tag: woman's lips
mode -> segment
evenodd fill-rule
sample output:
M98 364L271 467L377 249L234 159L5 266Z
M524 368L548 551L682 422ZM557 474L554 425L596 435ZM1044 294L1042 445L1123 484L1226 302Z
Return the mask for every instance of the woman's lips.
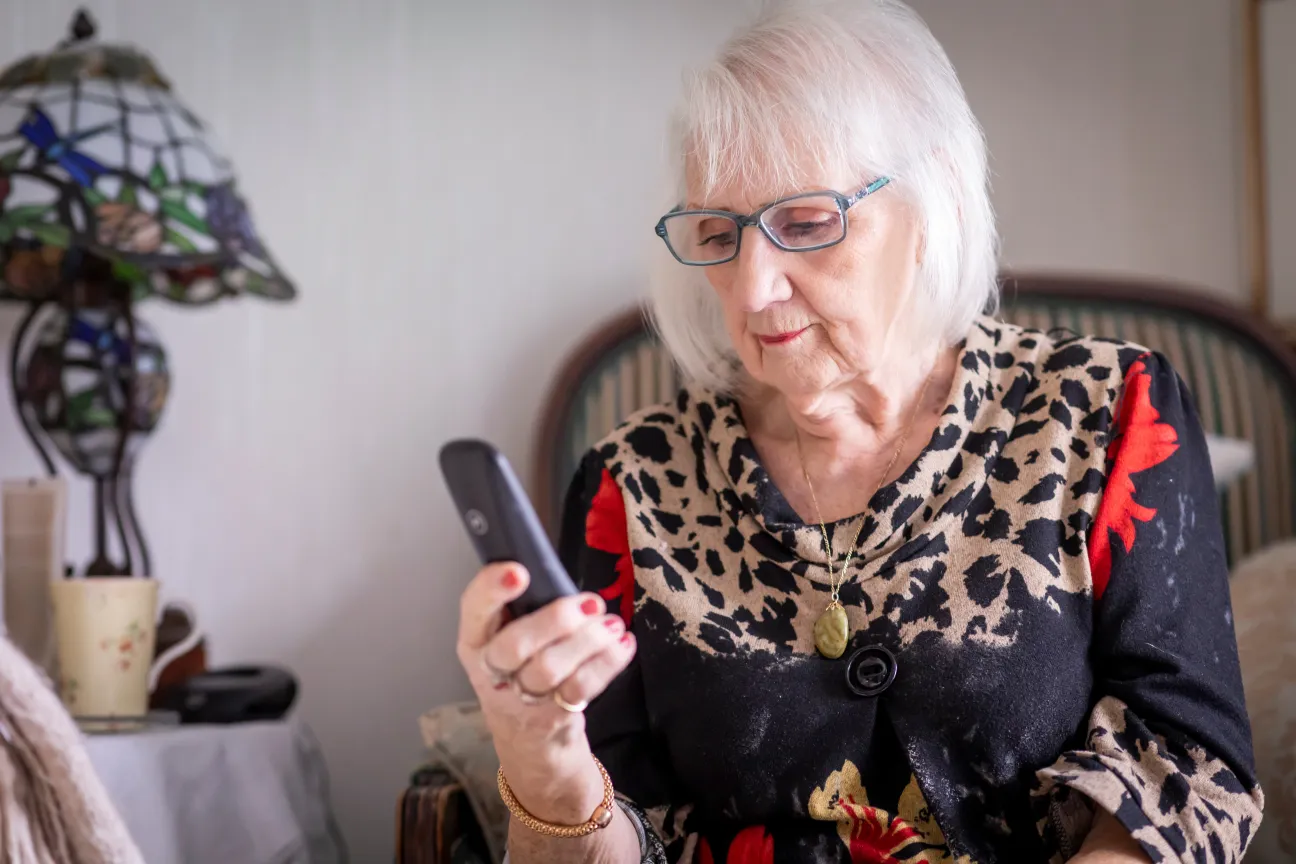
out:
M809 329L808 326L798 330L768 335L759 335L758 338L764 345L779 345L791 342Z

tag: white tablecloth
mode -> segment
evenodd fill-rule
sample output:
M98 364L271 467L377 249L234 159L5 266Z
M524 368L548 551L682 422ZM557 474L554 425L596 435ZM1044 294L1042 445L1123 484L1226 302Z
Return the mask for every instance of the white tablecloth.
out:
M87 736L87 747L95 766L148 864L332 864L345 858L331 810L326 769L319 747L305 723L290 717L283 722L153 728L141 733Z

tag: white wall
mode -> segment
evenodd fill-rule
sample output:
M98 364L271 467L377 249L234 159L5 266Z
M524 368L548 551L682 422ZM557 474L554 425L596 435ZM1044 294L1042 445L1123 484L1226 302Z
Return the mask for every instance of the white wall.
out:
M1296 4L1273 2L1261 5L1265 86L1265 109L1270 233L1271 294L1273 315L1290 321L1296 318L1296 16Z
M249 301L202 311L153 304L145 313L170 349L176 385L164 424L143 459L137 494L165 593L193 600L210 632L214 662L269 661L289 665L302 679L301 707L327 749L339 811L359 862L386 861L391 845L394 798L420 751L415 718L429 706L468 695L452 654L458 591L474 566L441 487L434 454L443 440L460 434L488 435L525 466L544 388L573 339L641 292L644 255L661 202L655 193L664 116L682 65L704 56L755 0L417 2L122 0L89 3L108 37L136 42L154 55L189 104L212 124L235 160L261 229L303 294L291 307ZM991 141L1007 261L1014 266L1120 270L1191 280L1227 294L1239 291L1228 3L1217 0L924 0L918 4L959 65ZM0 63L60 38L74 5L66 0L0 0ZM6 403L0 414L0 476L37 470ZM72 525L73 555L83 561L89 544L84 489ZM0 334L11 331L15 315L0 309Z
M918 0L914 3L946 45L987 132L993 155L995 201L1004 234L1004 257L1011 267L1121 271L1180 280L1242 297L1238 192L1240 175L1235 64L1237 56L1233 4L1220 0L982 0L973 3Z

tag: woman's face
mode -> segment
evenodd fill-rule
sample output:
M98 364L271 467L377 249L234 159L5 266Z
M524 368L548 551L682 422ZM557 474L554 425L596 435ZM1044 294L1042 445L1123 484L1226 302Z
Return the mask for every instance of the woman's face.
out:
M754 225L744 229L738 256L733 261L703 268L722 305L729 335L749 376L789 396L805 398L860 377L870 378L916 347L911 340L920 336L903 324L914 320L913 291L920 252L920 233L913 210L888 186L862 199L847 211L847 237L835 246L808 252L787 252L776 247ZM704 201L690 200L689 205L749 214L777 197L733 187ZM833 189L849 197L869 180L838 180L812 189Z

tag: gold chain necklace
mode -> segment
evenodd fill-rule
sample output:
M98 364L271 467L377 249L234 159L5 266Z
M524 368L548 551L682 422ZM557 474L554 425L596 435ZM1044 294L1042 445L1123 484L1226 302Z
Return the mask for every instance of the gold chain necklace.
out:
M814 627L814 639L817 650L828 659L838 659L843 655L849 641L849 625L847 615L839 599L839 593L849 564L853 559L858 541L869 516L867 511L861 515L858 528L839 569L834 573L833 562L835 557L802 453L799 431L796 438L799 459L805 481L815 508L827 556L826 563L830 579L830 603L816 621ZM931 376L930 371L924 382L917 401L900 439L899 443L868 500L872 499L882 487L904 448L922 405Z

